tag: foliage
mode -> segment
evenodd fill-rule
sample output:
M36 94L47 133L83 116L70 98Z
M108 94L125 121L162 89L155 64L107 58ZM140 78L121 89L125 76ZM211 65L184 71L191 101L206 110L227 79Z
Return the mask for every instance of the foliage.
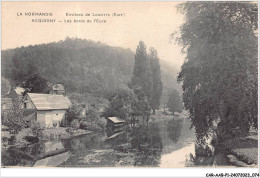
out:
M17 133L22 129L26 127L26 123L23 119L23 111L20 106L21 105L15 105L9 110L1 111L2 123L4 125L8 127L9 127L9 129L15 133Z
M152 94L152 74L151 70L150 61L148 57L147 58L146 45L143 43L145 42L140 41L138 46L137 47L136 51L134 67L133 71L133 75L131 80L130 87L131 88L135 89L141 87L141 88L145 94L149 101L150 101Z
M178 6L179 11L185 15L186 19L185 23L180 28L180 36L176 38L178 43L183 46L183 50L186 54L186 60L178 77L178 81L183 83L182 87L184 92L183 97L185 108L189 110L192 124L195 127L197 139L202 139L207 135L214 122L219 118L226 127L226 131L231 131L238 128L242 132L247 133L252 123L257 129L257 37L256 35L258 18L257 13L257 4L249 2L187 2Z
M96 120L96 123L104 132L106 128L105 129L107 122L105 118L98 118L100 119Z
M152 48L150 48L150 52L148 56L149 59L151 63L152 79L152 94L150 104L153 111L153 114L155 114L155 109L158 109L160 105L160 101L162 93L163 86L162 85L161 77L161 73L159 61L159 58L158 58L156 49Z
M93 108L89 108L87 111L86 117L87 121L89 121L91 124L92 125L95 121L100 119L99 113Z
M87 94L82 94L74 92L72 93L67 93L68 98L69 98L72 103L78 103L78 104L81 108L84 105L87 107L88 106L94 106L96 110L100 111L101 110L108 106L108 99L106 99L106 96L98 95L94 95L86 93ZM81 104L82 106L80 106Z
M173 89L169 95L168 101L167 103L167 107L170 109L168 110L174 113L175 112L181 112L183 110L183 106L180 95L179 94L177 90L175 89Z
M1 96L4 97L8 94L11 89L11 86L9 82L6 78L2 77L1 78Z
M134 53L128 49L124 49L116 47L111 47L105 44L88 40L75 38L66 38L65 40L57 42L24 47L3 51L3 68L10 67L3 71L5 77L12 80L17 85L21 85L23 81L25 81L27 77L35 73L37 73L42 76L51 83L62 83L68 92L74 92L84 94L84 93L101 94L112 91L122 83L126 83L130 78L133 66Z
M34 93L49 93L50 89L50 85L49 87L47 80L41 76L41 75L37 73L33 73L33 74L26 78L25 81L24 83L23 81L22 87L28 89L29 92Z
M140 41L137 47L136 51L134 67L133 71L133 75L129 86L133 89L137 99L133 105L132 104L132 108L136 115L142 116L143 118L149 119L151 107L155 114L155 109L159 108L160 103L160 99L162 92L162 84L161 79L159 59L157 56L157 51L153 48L150 49L149 55L147 55L145 42Z
M74 130L78 130L80 126L80 124L78 120L74 120L71 122L71 126Z
M135 96L133 90L124 85L122 85L114 92L113 92L109 98L109 105L105 110L103 114L103 116L108 117L117 116L125 120L127 120L127 117L131 114L132 110L132 105L135 99Z
M67 120L69 123L73 121L74 120L78 120L80 116L80 112L83 108L78 104L76 103L72 103L71 107L67 110Z
M150 108L149 102L145 94L141 88L136 88L135 90L136 98L133 103L132 106L133 113L137 116L140 116L148 122L148 120L150 116L151 106Z
M81 95L82 100L87 97L88 97L84 103L88 103L90 98L91 101L101 103L98 101L94 101L93 97L101 98L114 91L122 84L126 85L131 78L133 71L135 57L135 53L129 49L125 49L117 47L112 47L102 43L89 40L74 38L65 38L67 39L57 42L35 45L6 50L3 50L1 56L2 76L3 76L16 86L21 86L26 79L33 74L36 73L44 77L49 83L62 83L64 86L68 95L72 93ZM172 80L177 76L178 69L167 62L160 60L163 84L163 88L180 88L176 81Z
M39 122L36 122L32 123L30 127L34 136L36 136L40 139L41 138L43 138L43 129L44 129L40 124Z

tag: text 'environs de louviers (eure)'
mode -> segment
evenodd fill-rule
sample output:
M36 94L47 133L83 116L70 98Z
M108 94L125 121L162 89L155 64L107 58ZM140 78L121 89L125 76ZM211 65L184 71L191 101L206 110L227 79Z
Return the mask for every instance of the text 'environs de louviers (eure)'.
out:
M124 17L125 15L125 13L114 13L116 12L110 13L65 13L63 16L59 15L59 20L58 18L54 18L54 14L50 12L17 12L17 16L21 16L33 17L30 22L37 23L82 23L107 23L108 18L111 17Z

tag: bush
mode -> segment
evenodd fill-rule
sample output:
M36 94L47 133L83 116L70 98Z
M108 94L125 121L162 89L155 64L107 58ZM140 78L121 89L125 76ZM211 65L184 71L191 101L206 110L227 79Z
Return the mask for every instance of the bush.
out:
M41 123L36 122L34 123L32 123L30 129L31 127L32 133L33 135L39 138L39 139L43 137L43 130L44 128L39 124Z
M10 131L16 134L21 130L26 127L27 124L26 123L23 118L23 110L18 106L20 105L14 105L10 110L3 112L2 110L1 114L2 124L8 127L9 127Z
M93 131L99 132L104 130L99 126L97 124L93 124L88 126L88 130Z
M103 129L101 130L105 130L105 128L107 124L107 123L106 119L102 118L101 118L97 120L96 119L96 124L101 128Z
M74 130L78 130L80 126L79 121L78 120L74 120L71 122L71 126Z
M90 124L86 121L82 120L84 121L80 121L80 127L78 128L82 129L87 130Z

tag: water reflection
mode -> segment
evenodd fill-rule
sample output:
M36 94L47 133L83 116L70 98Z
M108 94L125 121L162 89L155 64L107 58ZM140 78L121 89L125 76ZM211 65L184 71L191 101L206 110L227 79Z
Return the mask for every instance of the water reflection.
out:
M156 167L162 165L165 159L165 155L166 155L189 145L193 140L194 132L189 130L189 123L186 123L182 120L175 120L173 119L169 120L164 120L156 122L152 122L148 125L141 125L132 128L115 138L107 140L107 135L99 134L92 134L74 138L59 141L45 142L32 145L21 149L15 148L11 148L2 155L2 165L8 166L12 165L27 166L33 166L37 160L40 165L48 161L43 161L39 162L39 159L44 160L47 153L57 153L57 150L64 150L59 155L63 154L66 151L68 157L69 158L60 163L55 160L59 159L63 159L64 156L53 159L50 158L56 155L51 155L49 159L48 165L53 165L57 164L61 167L97 167L130 166L143 166ZM25 157L31 155L32 157Z
M170 120L168 123L167 128L169 138L174 142L172 143L176 143L181 135L182 126L183 124L183 120L178 120L172 119L174 120Z
M148 126L146 125L141 125L138 127L133 129L131 137L132 137L131 143L133 148L137 148L138 151L134 152L134 166L158 166L160 160L162 149L162 138L161 138L159 133L160 129L158 125L156 124L152 124Z

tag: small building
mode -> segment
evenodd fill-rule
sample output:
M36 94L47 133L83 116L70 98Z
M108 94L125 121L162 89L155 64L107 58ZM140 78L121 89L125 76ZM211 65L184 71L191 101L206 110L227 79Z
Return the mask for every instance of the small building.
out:
M1 98L1 108L3 111L10 110L13 106L12 99L10 98Z
M51 90L50 94L60 95L64 95L65 97L65 89L63 85L61 84L56 84L52 86L52 90Z
M107 135L110 136L116 133L120 132L124 130L125 123L126 121L118 117L109 117L105 118L107 119Z
M66 97L62 95L43 94L33 93L27 93L25 97L24 96L23 105L24 111L32 111L36 113L34 118L33 120L38 122L43 126L48 127L46 128L54 127L58 127L66 124L66 111L71 105L71 104L70 100Z

